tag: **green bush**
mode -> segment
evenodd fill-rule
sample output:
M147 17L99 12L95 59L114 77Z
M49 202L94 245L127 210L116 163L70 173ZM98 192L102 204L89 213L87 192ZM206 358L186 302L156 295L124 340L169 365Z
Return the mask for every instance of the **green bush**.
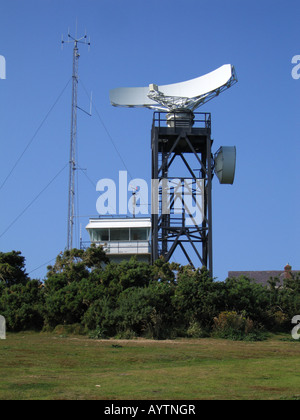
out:
M248 317L243 313L238 314L237 312L233 311L224 311L219 314L219 316L214 318L214 322L213 335L219 338L224 338L234 340L257 341L267 338L265 332L261 327L255 327L254 322Z
M73 335L84 335L85 333L83 326L80 324L74 324L70 325L57 325L52 332L55 334L62 336Z
M194 320L192 321L191 321L188 328L186 332L189 337L194 338L205 338L210 336L210 334L207 328L203 328L203 327L198 321Z
M161 339L170 336L174 322L173 316L174 312L171 302L171 298L174 292L173 286L166 283L155 282L151 282L148 287L138 288L132 288L124 290L120 295L118 301L118 306L115 313L118 332L120 334L125 331L131 331L138 336L143 335L152 338Z
M6 326L8 331L39 330L43 327L44 318L43 320L44 300L42 285L38 280L31 280L25 284L16 284L8 288L3 288L0 297L0 314L4 316L6 320Z
M62 329L65 334L70 325L77 325L95 338L111 337L115 336L129 338L140 336L158 339L172 338L179 336L199 338L207 336L211 333L219 337L250 340L264 338L264 330L290 332L292 317L300 312L300 274L285 280L283 286L279 288L277 279L271 279L267 288L246 277L216 281L210 277L209 273L205 267L194 270L190 267L167 263L161 258L152 265L139 262L134 258L118 264L109 261L102 248L92 247L85 250L72 250L59 254L54 265L48 267L47 279L43 282L29 278L25 271L25 259L20 252L0 253L0 314L6 317L8 331L17 331L29 329L46 330Z
M104 335L104 331L100 326L96 326L98 327L94 330L89 332L89 338L94 339L103 339L107 338L105 334Z
M213 318L224 308L224 298L223 293L224 287L224 283L214 281L210 276L208 271L204 268L196 270L193 270L189 267L182 267L179 272L177 278L177 283L173 299L173 305L176 311L177 321L179 325L185 325L185 329L189 327L190 320L192 319L200 323L205 328L210 328L213 322Z

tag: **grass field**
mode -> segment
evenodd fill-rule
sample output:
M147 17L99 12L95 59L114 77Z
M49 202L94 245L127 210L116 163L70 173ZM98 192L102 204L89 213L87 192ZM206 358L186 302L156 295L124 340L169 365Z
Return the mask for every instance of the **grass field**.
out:
M239 342L217 339L182 339L161 341L145 340L94 340L81 336L62 336L40 333L7 334L7 340L0 340L0 400L88 400L92 399L105 400L186 400L213 399L234 400L249 399L253 400L266 399L300 399L300 342L291 340L289 336L274 336L263 342Z

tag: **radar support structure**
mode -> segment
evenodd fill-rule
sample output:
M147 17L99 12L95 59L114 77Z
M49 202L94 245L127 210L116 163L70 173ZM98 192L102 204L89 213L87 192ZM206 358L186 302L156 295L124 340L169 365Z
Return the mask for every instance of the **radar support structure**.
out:
M211 149L212 142L211 137L211 113L195 113L185 110L181 112L177 110L176 112L154 112L151 138L152 160L152 183L158 187L152 189L152 230L151 241L153 262L161 256L169 262L175 251L179 247L193 268L195 260L199 263L195 266L205 266L213 277L212 238L212 171L213 161ZM178 158L181 162L180 176L177 162ZM193 161L198 169L193 169ZM201 218L195 214L201 212ZM196 257L193 262L192 253ZM164 196L167 188L168 194ZM175 168L175 177L173 168Z

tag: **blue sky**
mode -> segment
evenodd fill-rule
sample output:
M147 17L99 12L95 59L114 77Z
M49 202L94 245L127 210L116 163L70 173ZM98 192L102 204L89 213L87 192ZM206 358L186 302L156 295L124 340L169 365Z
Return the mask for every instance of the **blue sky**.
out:
M223 145L237 145L236 179L233 185L220 185L215 177L213 184L213 228L214 274L219 280L225 279L229 270L281 270L288 261L296 269L300 269L299 252L299 187L300 80L292 79L292 56L300 54L300 36L299 31L300 3L292 0L227 0L184 0L84 0L6 0L1 3L0 26L0 54L6 59L6 80L0 80L0 186L1 215L0 220L0 251L20 250L26 258L26 268L32 278L44 278L47 263L66 247L68 170L71 102L72 45L66 45L62 51L60 42L62 34L75 33L77 18L79 35L86 32L91 39L91 48L80 46L78 105L86 110L90 107L87 92L93 91L94 108L92 118L78 111L78 163L86 171L79 171L79 213L84 239L88 239L85 229L89 216L96 216L96 201L99 195L95 188L97 181L103 178L117 179L119 171L127 169L132 177L151 180L150 132L152 121L152 110L113 108L109 101L109 90L116 87L174 83L200 76L230 62L235 66L239 82L221 95L197 110L212 113L213 152Z

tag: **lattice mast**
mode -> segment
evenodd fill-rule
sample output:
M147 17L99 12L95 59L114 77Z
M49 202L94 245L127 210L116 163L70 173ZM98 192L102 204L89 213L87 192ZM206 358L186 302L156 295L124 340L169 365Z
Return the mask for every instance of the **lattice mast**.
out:
M76 154L77 140L77 110L78 106L77 103L78 81L78 63L80 55L78 48L79 42L90 46L90 41L87 41L87 34L80 38L74 37L69 32L67 41L62 40L62 44L67 43L74 43L73 52L72 83L72 95L71 118L70 148L69 167L68 199L68 208L67 231L67 249L69 250L73 248L75 217L75 185L76 181L75 178L77 167L77 158Z

